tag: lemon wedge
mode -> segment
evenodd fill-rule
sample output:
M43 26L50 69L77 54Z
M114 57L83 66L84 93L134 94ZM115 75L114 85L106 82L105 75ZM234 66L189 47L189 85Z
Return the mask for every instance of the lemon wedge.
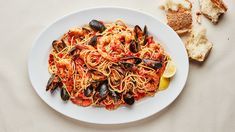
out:
M169 60L166 67L164 72L163 75L164 78L170 78L174 76L176 72L176 66L173 61Z
M170 80L169 78L161 77L160 80L159 89L157 90L161 91L164 90L169 86Z

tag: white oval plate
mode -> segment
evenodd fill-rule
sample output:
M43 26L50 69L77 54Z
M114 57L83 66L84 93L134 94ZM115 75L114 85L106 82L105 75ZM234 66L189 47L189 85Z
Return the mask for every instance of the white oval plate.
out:
M105 7L103 8L93 8L80 11L64 16L46 28L39 36L35 42L29 55L28 66L29 77L34 88L39 96L50 106L57 111L69 117L86 122L100 124L117 124L135 121L148 117L158 112L173 102L183 89L187 78L189 65L187 54L183 44L181 40L175 32L169 27L150 15L135 10L115 7ZM93 18L107 22L112 22L120 18L130 25L139 25L142 27L147 24L149 32L153 35L156 40L160 41L175 63L177 67L177 72L172 80L168 89L164 91L156 93L154 97L149 97L136 102L132 107L121 107L116 110L112 111L105 110L104 108L86 107L86 108L75 105L70 102L64 103L61 99L58 92L53 95L50 94L50 92L46 92L45 87L50 76L48 72L48 65L47 63L52 41L59 38L61 36L70 28L76 26L81 26L90 22Z

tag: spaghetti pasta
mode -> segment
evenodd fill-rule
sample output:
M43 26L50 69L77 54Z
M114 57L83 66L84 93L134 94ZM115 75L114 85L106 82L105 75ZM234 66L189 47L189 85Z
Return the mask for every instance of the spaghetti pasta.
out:
M169 57L159 43L154 40L152 36L148 35L147 29L146 25L143 30L137 25L133 28L125 24L122 20L118 20L113 23L104 23L93 19L89 24L82 27L78 27L72 28L59 39L52 42L52 49L49 56L48 65L49 73L53 75L49 80L46 88L52 92L57 88L61 88L61 96L64 101L70 100L74 103L81 106L101 106L111 110L115 109L124 104L132 105L135 101L147 96L153 96L158 91L159 81L165 69Z

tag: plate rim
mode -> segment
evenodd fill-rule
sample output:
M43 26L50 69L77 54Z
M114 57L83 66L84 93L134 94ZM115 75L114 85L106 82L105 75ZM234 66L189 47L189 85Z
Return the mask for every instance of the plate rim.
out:
M171 32L175 34L175 36L179 39L182 46L184 46L183 42L176 32L168 25L165 23L164 23L157 18L151 14L145 11L126 7L114 6L97 6L95 7L84 8L82 9L73 11L62 16L57 18L42 29L38 34L34 40L29 51L27 61L27 67L28 75L31 85L37 94L41 99L45 103L51 108L55 111L63 115L64 116L68 117L77 121L80 121L86 123L101 125L105 125L124 124L134 122L136 122L150 117L160 112L166 108L176 100L182 92L186 84L188 78L189 70L189 58L187 57L186 60L186 64L187 68L185 70L186 75L184 79L184 83L182 86L182 87L176 96L169 102L163 107L157 111L154 112L144 116L144 117L139 118L126 121L122 122L115 122L107 123L90 121L79 119L78 118L67 114L60 111L61 110L56 109L44 100L39 93L32 82L32 76L30 70L30 60L33 50L33 49L42 35L47 31L47 29L59 21L62 20L67 17L78 13L81 12L92 10L101 9L117 9L124 10L132 12L136 12L139 14L143 14L152 18L158 21L171 31ZM185 48L184 47L184 51L187 56L187 53L187 52Z

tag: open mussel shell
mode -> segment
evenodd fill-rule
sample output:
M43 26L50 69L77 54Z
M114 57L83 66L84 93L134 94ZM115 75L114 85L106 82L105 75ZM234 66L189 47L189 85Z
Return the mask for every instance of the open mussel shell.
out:
M144 37L142 38L144 39L143 43L145 46L147 42L148 32L146 24L144 27L144 32L143 33Z
M69 55L74 55L77 49L76 47L72 47L69 51L69 53L68 51Z
M104 98L108 95L109 91L108 80L103 81L101 84L100 84L98 88L99 96L102 98Z
M125 69L129 70L133 68L134 64L127 62L120 62L121 67L124 69Z
M96 31L103 32L106 28L103 23L100 22L96 20L93 20L89 22L89 26L94 30Z
M82 27L82 29L85 34L88 34L92 31L87 27Z
M134 32L136 40L138 40L138 38L141 38L143 36L143 32L139 25L136 25L134 28Z
M142 61L142 59L137 57L131 56L129 56L127 57L120 58L125 61L132 62L132 63L137 65L141 63Z
M63 83L61 81L57 83L55 87L51 88L50 91L52 93L54 93L55 90L62 87L63 85Z
M65 101L69 100L70 96L65 87L62 87L61 90L61 94L60 92L61 98L64 102Z
M46 90L47 92L50 88L51 90L51 86L54 80L55 76L55 74L52 74L47 83Z
M88 45L96 46L97 42L97 36L96 35L92 37L88 43Z
M63 85L61 81L57 75L54 74L53 73L47 83L46 90L47 92L49 89L52 94L57 88L62 86Z
M113 68L120 73L120 74L125 75L125 71L126 73L125 69L124 69L119 65L113 65L112 68Z
M133 40L130 42L129 50L133 53L137 53L139 50L139 45L137 41Z
M115 103L119 101L117 100L120 100L121 99L120 94L114 91L111 91L110 89L109 96L111 96L112 97Z
M103 73L96 70L90 70L88 71L92 74L92 78L95 82L96 80L96 83L101 82L107 79L107 78Z
M158 69L162 67L162 63L159 61L157 61L149 59L143 59L144 65L145 65L154 69Z
M127 92L123 97L126 104L131 105L133 105L135 101L135 100L132 94L130 93L132 92Z
M93 89L94 89L92 85L90 85L84 90L84 94L86 97L90 97L92 95L93 91Z
M54 40L52 43L52 47L54 48L56 52L59 52L63 50L66 46L66 45L63 41L59 40Z

